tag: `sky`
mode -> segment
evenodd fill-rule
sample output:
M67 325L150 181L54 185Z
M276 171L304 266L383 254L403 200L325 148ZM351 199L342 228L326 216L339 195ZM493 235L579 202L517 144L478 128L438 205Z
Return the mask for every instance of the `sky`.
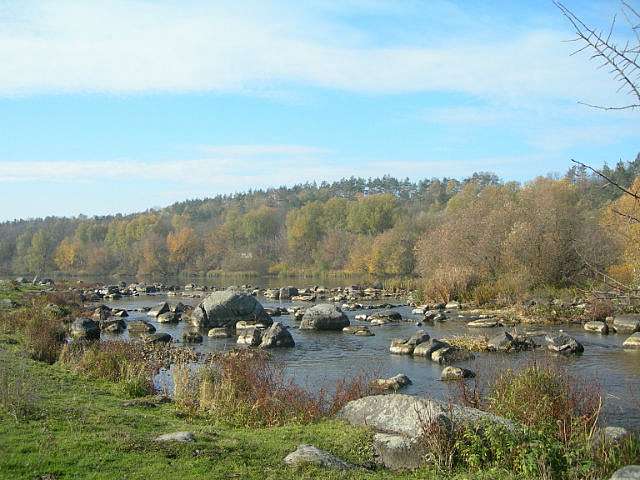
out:
M253 189L354 176L373 177L388 174L401 178L464 177L478 171L491 171L508 180L526 181L538 175L566 172L572 158L597 166L633 159L640 150L638 112L597 110L578 103L621 105L629 102L606 71L597 69L586 53L570 56L576 47L569 24L551 0L512 1L376 0L201 1L189 0L0 0L0 221L47 216L99 215L142 211L179 201ZM568 0L564 3L588 23L605 28L621 6L617 0ZM624 41L627 31L620 21L613 34Z

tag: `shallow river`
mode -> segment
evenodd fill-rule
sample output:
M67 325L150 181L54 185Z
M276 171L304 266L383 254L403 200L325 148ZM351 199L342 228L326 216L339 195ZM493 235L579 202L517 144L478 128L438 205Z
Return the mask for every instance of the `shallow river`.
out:
M416 320L371 328L375 336L363 337L335 332L299 331L292 316L274 317L274 321L279 321L289 326L296 344L295 348L271 350L275 357L285 363L288 372L293 375L297 382L310 388L331 387L337 380L363 373L369 376L386 377L401 373L407 374L414 383L401 392L411 394L423 394L445 399L455 395L454 388L450 383L440 381L441 366L427 359L393 354L388 351L392 338L408 337L418 329L424 329L434 338L465 334L491 336L500 332L501 327L487 329L469 328L462 312L451 312L447 321L434 324L425 323L421 328L415 325L421 316L411 314L410 307L399 307L394 309L402 314L403 318ZM601 388L605 402L604 413L607 423L640 429L640 349L626 350L621 347L628 334L613 334L605 336L584 331L579 325L555 326L518 326L520 331L534 330L555 331L562 329L584 345L585 351L582 355L566 358L549 354L542 348L529 352L503 354L499 353L476 353L474 360L457 363L476 372L480 383L493 376L502 369L533 361L547 361L561 365L574 375ZM149 295L108 302L109 306L130 310L143 307L151 307L162 301L195 305L200 299ZM187 325L184 321L176 324L160 324L144 313L130 311L127 320L144 319L153 323L158 332L166 332L179 341ZM203 343L192 347L197 351L208 352L232 349L235 345L235 339L210 339L205 334ZM266 307L300 305L306 308L313 304L270 300L259 296L259 301ZM346 312L353 325L369 323L356 321L354 317L358 312ZM127 338L127 332L120 335L111 335L105 338Z

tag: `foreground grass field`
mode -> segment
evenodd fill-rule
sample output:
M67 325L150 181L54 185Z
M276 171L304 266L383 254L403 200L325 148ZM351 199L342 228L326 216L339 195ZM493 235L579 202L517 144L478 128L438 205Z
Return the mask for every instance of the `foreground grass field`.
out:
M48 365L27 359L4 337L0 344L0 365L23 376L25 384L32 388L34 411L25 419L17 420L4 411L0 411L0 479L154 479L161 478L194 479L240 478L245 479L293 479L308 478L373 479L410 478L414 479L447 478L435 471L420 471L398 475L384 470L371 470L370 433L332 420L312 424L269 428L232 428L214 420L184 417L171 403L153 407L138 406L125 407L126 398L120 395L114 385L107 382L90 380L72 373L57 365ZM345 473L315 468L296 469L283 465L283 458L301 443L311 443L363 468ZM188 444L160 444L153 441L158 435L178 431L192 431L198 440ZM500 472L486 472L473 475L460 474L449 478L472 479L516 478Z

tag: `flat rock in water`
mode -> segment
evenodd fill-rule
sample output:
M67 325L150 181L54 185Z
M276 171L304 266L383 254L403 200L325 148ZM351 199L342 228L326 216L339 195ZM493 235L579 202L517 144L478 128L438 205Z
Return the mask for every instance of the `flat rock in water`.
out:
M467 350L451 346L439 349L434 351L431 356L432 361L436 362L442 365L447 365L458 362L461 362L474 359L475 357L472 352Z
M436 350L448 347L450 346L447 343L436 339L431 339L428 341L420 344L414 348L413 355L416 356L431 358L432 355Z
M640 465L630 465L622 468L618 470L611 476L611 480L640 480Z
M441 381L456 381L475 377L475 373L473 371L458 367L448 366L443 369L441 376Z
M300 444L296 450L288 454L284 459L284 463L291 466L313 465L326 468L345 470L353 468L353 466L333 455L314 446L305 444Z
M467 326L473 328L491 328L495 327L500 326L500 324L497 320L493 319L479 319L467 323Z
M399 374L392 377L385 379L377 379L372 381L371 384L372 387L383 390L391 390L396 391L412 383L408 376L404 374Z
M161 435L156 437L154 441L159 442L182 442L180 443L195 442L195 435L191 432L176 432L174 433L170 433Z
M135 320L128 323L128 328L130 333L154 333L156 330L154 326L150 323L143 320Z

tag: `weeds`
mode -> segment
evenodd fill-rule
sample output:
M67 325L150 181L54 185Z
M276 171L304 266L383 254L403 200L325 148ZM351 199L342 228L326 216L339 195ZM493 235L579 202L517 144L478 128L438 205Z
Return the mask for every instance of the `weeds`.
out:
M25 420L33 417L38 413L37 403L38 399L34 387L34 381L25 367L21 364L22 368L18 368L14 365L10 366L4 362L0 362L0 408L17 421Z
M184 410L214 416L234 425L251 426L269 426L310 422L334 414L348 402L370 393L365 378L357 377L350 381L339 382L331 395L325 390L313 393L297 385L285 375L283 366L269 360L267 353L242 350L214 356L209 363L201 367L196 375L188 366L178 366L173 368L174 390L176 401Z

